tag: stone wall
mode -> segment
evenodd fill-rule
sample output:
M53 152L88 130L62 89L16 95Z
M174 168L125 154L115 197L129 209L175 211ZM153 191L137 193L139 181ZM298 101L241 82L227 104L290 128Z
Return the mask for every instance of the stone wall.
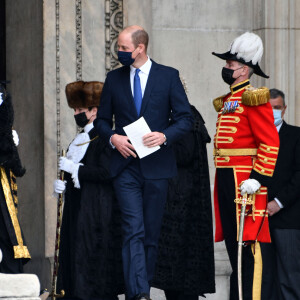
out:
M237 0L226 1L186 0L56 0L6 1L7 31L7 79L11 80L10 90L14 101L16 116L15 126L20 136L20 155L27 169L25 177L19 180L20 218L33 260L28 265L25 271L37 273L41 280L41 288L48 287L51 278L50 261L53 257L56 217L56 202L52 195L52 183L57 175L57 159L61 149L66 147L76 133L72 110L67 107L64 91L66 83L82 78L84 80L104 80L106 71L116 64L115 47L115 38L121 26L136 24L143 25L150 35L149 55L157 62L177 68L187 84L189 101L198 108L205 120L209 133L213 138L215 128L216 114L211 103L212 99L227 92L229 87L221 80L221 69L225 62L211 55L212 51L223 52L229 48L231 42L235 37L248 30L258 33L264 41L265 51L262 68L270 76L269 80L253 77L252 83L256 86L276 87L283 90L287 96L288 109L286 118L289 123L300 125L300 98L296 90L299 74L300 59L295 56L300 49L300 2L296 0L251 0L247 1ZM230 269L226 252L223 243L215 244L217 294L209 296L208 299L226 299L228 292L228 276ZM214 168L212 161L212 143L208 147L212 189L213 188Z

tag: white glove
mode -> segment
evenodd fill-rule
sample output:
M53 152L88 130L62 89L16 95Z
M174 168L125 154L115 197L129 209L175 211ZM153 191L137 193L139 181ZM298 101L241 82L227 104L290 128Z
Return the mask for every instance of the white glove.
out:
M19 144L19 138L17 133L16 130L12 130L12 132L13 140L16 146L20 145Z
M73 173L76 166L76 164L71 160L65 157L60 157L59 160L59 170L61 170L67 172L71 174Z
M248 194L252 194L256 193L261 186L261 185L257 180L253 179L248 179L244 181L240 188L241 190L241 194L243 195L247 193Z
M78 176L78 172L80 165L84 165L80 163L75 163L71 160L65 157L60 157L59 162L59 169L66 172L70 173L72 177L75 189L76 188L80 188L80 184Z
M54 181L53 185L54 193L57 194L61 194L65 191L66 185L67 184L63 181L58 179Z

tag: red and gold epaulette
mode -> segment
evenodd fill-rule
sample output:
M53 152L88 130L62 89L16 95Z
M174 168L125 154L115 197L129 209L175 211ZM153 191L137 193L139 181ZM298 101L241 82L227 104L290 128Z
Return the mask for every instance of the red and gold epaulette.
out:
M229 94L224 94L226 95L223 95L213 100L213 104L216 111L219 112L223 106L223 99Z
M245 105L252 106L256 106L268 103L268 102L270 98L270 93L268 88L267 87L255 88L251 86L247 88L246 88L244 93L242 95L242 103Z

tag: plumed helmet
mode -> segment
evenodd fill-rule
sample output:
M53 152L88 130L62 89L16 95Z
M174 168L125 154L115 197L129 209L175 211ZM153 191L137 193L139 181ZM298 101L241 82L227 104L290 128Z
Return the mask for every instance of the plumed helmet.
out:
M246 32L235 39L230 46L230 50L224 53L220 54L213 52L212 54L224 60L232 60L240 62L254 69L254 73L265 78L269 78L261 69L259 65L263 54L263 44L261 38L256 34L250 32Z
M103 87L103 82L93 81L89 82L81 81L78 81L67 84L65 90L68 104L70 108L81 108L98 107L100 103L100 99Z

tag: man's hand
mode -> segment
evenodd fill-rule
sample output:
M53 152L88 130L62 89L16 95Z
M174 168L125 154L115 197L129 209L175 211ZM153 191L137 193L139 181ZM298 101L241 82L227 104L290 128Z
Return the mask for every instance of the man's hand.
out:
M114 134L111 138L111 142L121 154L124 158L128 158L130 155L134 157L135 158L137 157L135 153L133 151L135 150L133 146L129 141L128 137L116 134Z
M269 216L273 216L275 214L281 210L279 209L281 209L276 201L277 200L273 200L269 202L267 206L267 211L268 209Z
M166 140L164 134L160 132L152 132L150 133L149 133L144 136L143 137L143 141L144 145L150 148L151 147L159 146L163 144Z

